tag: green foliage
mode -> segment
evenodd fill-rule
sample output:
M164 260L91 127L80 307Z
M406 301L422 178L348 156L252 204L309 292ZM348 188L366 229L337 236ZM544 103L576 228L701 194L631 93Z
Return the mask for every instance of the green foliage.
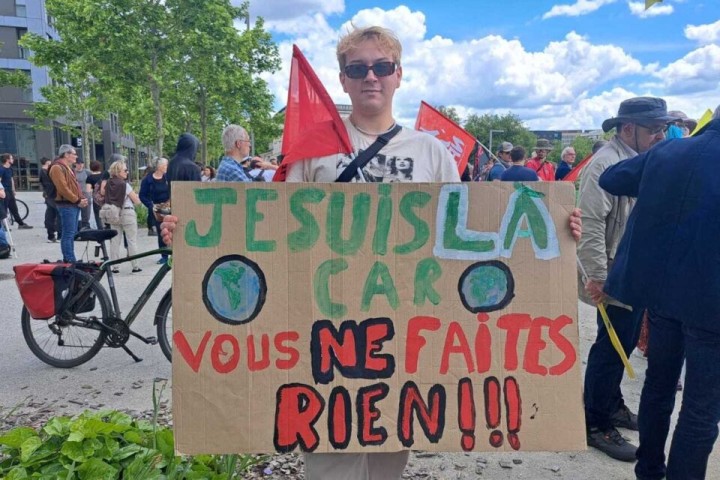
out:
M174 455L174 439L172 430L147 421L137 420L122 412L107 410L98 412L87 411L73 418L65 417L52 417L39 431L26 427L18 427L0 435L0 477L10 480L31 478L46 479L115 479L119 478L146 479L227 479L235 478L256 465L265 461L265 457L249 455L201 455L193 457L179 457Z
M174 152L175 141L182 132L190 131L200 138L203 146L198 161L222 153L220 133L227 123L238 123L253 131L258 145L267 144L281 129L271 115L273 98L259 73L276 71L280 65L277 48L259 18L252 29L238 31L234 20L248 16L248 2L235 8L229 0L208 0L201 2L190 0L47 0L46 6L62 41L54 41L30 35L21 42L33 51L32 63L50 68L54 84L43 91L48 101L35 109L39 119L63 116L78 124L89 118L106 119L111 111L118 113L123 132L134 135L139 145L153 146L156 154L168 156ZM165 137L171 138L166 147Z
M576 161L579 162L592 152L592 147L596 141L588 137L584 136L577 136L572 143L572 147L575 149L576 155Z
M31 83L29 76L22 71L18 70L14 70L10 71L0 69L0 87L6 87L4 86L23 88L29 87Z
M536 136L529 131L524 125L518 116L512 113L508 113L503 115L493 114L485 114L481 116L473 114L468 117L463 125L465 129L482 142L485 146L489 148L490 130L502 130L505 132L493 134L493 150L496 150L502 141L508 141L517 146L523 146L530 153L536 142Z
M451 120L461 126L462 121L459 115L454 107L438 106L437 110Z

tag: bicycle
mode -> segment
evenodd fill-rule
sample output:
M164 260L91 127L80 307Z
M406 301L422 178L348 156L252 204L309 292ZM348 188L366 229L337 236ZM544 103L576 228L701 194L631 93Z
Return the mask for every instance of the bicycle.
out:
M171 260L162 265L135 303L126 317L122 317L112 271L113 266L152 255L161 254L171 255L171 249L162 248L115 260L109 260L105 242L119 234L115 229L79 231L75 236L76 241L97 242L95 256L102 252L102 264L77 262L73 266L69 292L55 316L46 320L33 319L25 305L22 311L21 320L23 335L31 351L42 361L57 368L72 368L89 361L104 347L121 348L137 362L143 361L125 345L131 336L149 345L159 344L166 358L171 362L172 348L172 305L171 288L164 294L155 312L154 321L157 331L157 337L144 337L129 328L165 276L171 269ZM107 274L110 296L101 283L101 278Z
M27 204L23 201L16 197L15 196L15 200L20 220L23 221L28 217L29 213L29 209ZM13 226L15 222L12 214L8 211L8 216L9 225Z

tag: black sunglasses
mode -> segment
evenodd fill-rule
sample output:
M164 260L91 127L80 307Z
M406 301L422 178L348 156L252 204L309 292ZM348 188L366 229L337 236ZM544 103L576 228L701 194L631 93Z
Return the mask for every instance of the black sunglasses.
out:
M396 63L387 61L385 62L379 62L373 65L369 66L362 64L353 64L345 66L344 71L346 76L352 79L364 79L371 69L377 77L385 77L393 74L396 69Z

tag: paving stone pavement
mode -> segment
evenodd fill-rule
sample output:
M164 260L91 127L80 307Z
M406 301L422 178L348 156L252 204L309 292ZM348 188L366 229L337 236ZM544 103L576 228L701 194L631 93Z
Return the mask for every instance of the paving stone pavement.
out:
M104 348L93 360L77 368L66 370L56 369L41 362L29 350L24 341L20 326L21 300L13 279L12 266L19 263L39 262L43 259L56 260L61 257L59 243L47 243L43 222L45 206L38 192L20 192L17 197L28 203L30 214L27 221L36 228L29 230L13 230L12 235L17 247L18 258L0 260L0 331L0 350L2 357L0 368L0 430L10 422L37 425L52 414L74 414L85 409L112 408L147 414L152 406L152 390L155 379L171 379L171 367L158 346L149 346L131 339L128 346L144 360L137 364L121 350ZM413 452L404 478L432 479L463 479L482 478L505 479L559 479L618 480L635 479L631 464L614 461L595 450L566 453L539 453L535 452L466 454ZM147 258L140 261L142 272L132 275L128 264L116 278L122 310L126 312L157 270L156 258ZM252 474L251 478L302 478L302 461L295 455L278 455ZM624 379L623 388L627 403L633 411L637 410L645 369L645 360L633 353L631 360L638 378L634 380ZM144 335L155 335L152 316L163 293L170 285L170 274L151 299L133 327ZM580 331L583 366L596 329L594 309L580 303ZM720 448L716 444L709 465L707 479L720 480ZM146 228L139 228L138 238L140 251L156 248L156 238L147 236ZM92 246L86 253L82 244L76 244L76 253L94 254ZM627 438L637 443L636 432L622 431ZM172 420L168 410L163 412L168 423ZM681 400L679 393L676 414Z

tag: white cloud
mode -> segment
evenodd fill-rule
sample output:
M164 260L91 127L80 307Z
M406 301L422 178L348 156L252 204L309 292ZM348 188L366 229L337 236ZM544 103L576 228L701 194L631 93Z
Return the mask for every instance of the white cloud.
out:
M614 3L617 0L577 0L576 3L569 5L570 4L555 5L547 12L542 16L543 20L553 17L560 16L572 16L570 17L586 15L595 11L601 7L608 4Z
M657 71L655 75L658 79L662 80L667 92L671 94L689 94L707 91L720 91L720 45L711 44L692 51L682 58Z
M711 24L699 25L687 25L684 30L685 35L688 39L697 41L701 44L712 44L720 42L720 20L719 20Z
M412 128L421 99L433 105L454 106L463 119L472 114L514 112L530 126L537 129L572 128L598 128L602 121L616 113L619 103L626 98L640 95L663 96L672 108L678 108L693 116L720 102L720 47L714 44L702 47L669 64L654 61L645 65L618 46L607 44L593 44L589 38L572 32L536 51L529 50L519 40L493 35L459 41L439 36L428 37L424 13L402 6L387 11L375 8L360 11L339 28L332 28L321 13L270 22L272 32L282 32L281 38L292 38L278 43L283 66L280 72L263 76L276 96L278 107L284 105L287 94L292 43L297 43L335 102L348 104L349 100L339 84L335 47L338 39L350 26L383 25L395 31L403 44L403 80L394 100L394 114L401 124Z
M628 4L631 14L643 19L663 15L671 15L674 11L674 7L671 5L667 5L655 4L646 10L644 2L629 1Z
M250 13L252 17L261 16L267 21L274 20L285 20L290 19L308 14L319 13L327 15L331 14L342 13L345 9L344 0L263 0L259 2L255 1L250 1ZM235 6L239 6L243 0L231 0Z

